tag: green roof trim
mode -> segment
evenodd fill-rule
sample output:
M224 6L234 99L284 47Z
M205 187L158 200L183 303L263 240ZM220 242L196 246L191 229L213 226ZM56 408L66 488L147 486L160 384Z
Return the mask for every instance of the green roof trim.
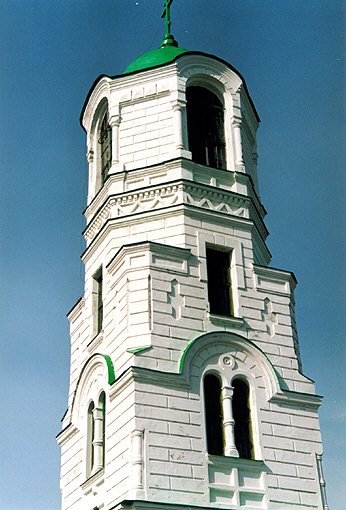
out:
M123 74L127 74L151 68L170 63L178 56L184 53L188 53L188 50L174 46L167 45L162 47L149 51L140 56L128 66L125 70Z
M104 358L106 362L108 370L108 384L111 385L115 382L116 379L114 367L113 363L109 355L102 355Z
M137 354L146 350L151 349L151 345L147 345L147 346L136 347L127 349L126 351L129 353L133 354Z

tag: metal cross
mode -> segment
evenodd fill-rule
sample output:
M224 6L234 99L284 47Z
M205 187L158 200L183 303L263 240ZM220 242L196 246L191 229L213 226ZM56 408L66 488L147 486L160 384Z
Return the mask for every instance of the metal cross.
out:
M164 35L171 35L171 27L170 8L173 1L174 0L165 0L165 1L161 18L165 18L166 34Z

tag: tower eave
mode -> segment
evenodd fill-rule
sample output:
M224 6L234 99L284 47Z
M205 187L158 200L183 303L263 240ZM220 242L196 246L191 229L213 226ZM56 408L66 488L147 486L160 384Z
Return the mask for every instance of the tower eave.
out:
M202 56L210 58L223 64L236 74L240 78L247 96L249 100L257 121L260 122L260 118L258 113L249 93L247 85L245 80L241 73L231 64L225 60L215 55L199 51L190 51L184 50L180 53L179 53L170 60L162 63L155 64L155 60L151 66L132 70L120 74L110 75L102 74L98 76L92 85L87 95L82 108L80 116L80 124L84 131L86 131L83 120L88 103L93 92L96 87L102 79L115 80L126 77L130 77L137 74L146 72L169 65L180 59L193 56Z

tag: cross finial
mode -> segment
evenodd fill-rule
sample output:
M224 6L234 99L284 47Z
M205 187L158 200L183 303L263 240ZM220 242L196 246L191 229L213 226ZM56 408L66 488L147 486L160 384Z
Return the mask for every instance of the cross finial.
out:
M168 46L178 46L178 44L171 33L171 27L170 8L173 1L174 0L165 0L161 17L166 19L165 20L165 25L166 31L163 40L161 44L161 47Z

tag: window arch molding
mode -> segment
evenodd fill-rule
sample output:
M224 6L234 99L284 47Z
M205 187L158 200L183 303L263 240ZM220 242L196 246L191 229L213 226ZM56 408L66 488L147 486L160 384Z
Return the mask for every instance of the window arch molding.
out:
M183 374L186 380L193 380L197 377L201 377L203 372L201 367L214 365L215 369L224 374L225 367L222 368L219 363L222 355L225 357L230 357L237 362L237 368L232 369L232 374L227 381L229 385L233 376L241 375L249 380L260 380L264 389L264 397L267 401L277 394L281 392L278 377L271 363L261 349L248 339L240 335L233 333L219 331L206 333L196 338L189 343L184 350L179 361L178 371ZM232 363L232 359L228 362Z
M115 380L115 374L113 364L111 358L107 355L96 353L89 358L82 369L76 387L71 408L71 420L73 424L80 432L83 443L83 459L84 471L87 478L97 472L101 472L105 464L105 431L106 415L107 403L102 407L101 399L104 394L104 402L107 402L108 386L112 384Z
M249 389L249 397L251 413L251 427L252 449L251 458L258 460L263 459L260 420L260 409L266 408L271 397L281 392L273 367L263 352L249 340L237 334L224 332L211 332L200 336L188 345L180 360L180 371L191 384L191 391L201 396L201 412L203 416L205 440L207 446L207 429L208 425L206 416L204 378L206 374L218 374L222 382L221 395L223 414L224 446L224 456L237 457L239 453L235 444L234 425L232 401L234 392L232 382L237 378L246 381Z
M199 87L203 88L207 90L216 96L225 109L225 88L222 82L206 74L195 74L189 78L186 83L186 90L190 87Z
M76 387L71 407L71 422L78 428L82 427L85 420L85 410L87 407L87 402L93 401L97 403L103 390L107 395L107 387L114 383L116 376L115 377L114 367L111 358L107 355L96 353L85 363L82 369Z

